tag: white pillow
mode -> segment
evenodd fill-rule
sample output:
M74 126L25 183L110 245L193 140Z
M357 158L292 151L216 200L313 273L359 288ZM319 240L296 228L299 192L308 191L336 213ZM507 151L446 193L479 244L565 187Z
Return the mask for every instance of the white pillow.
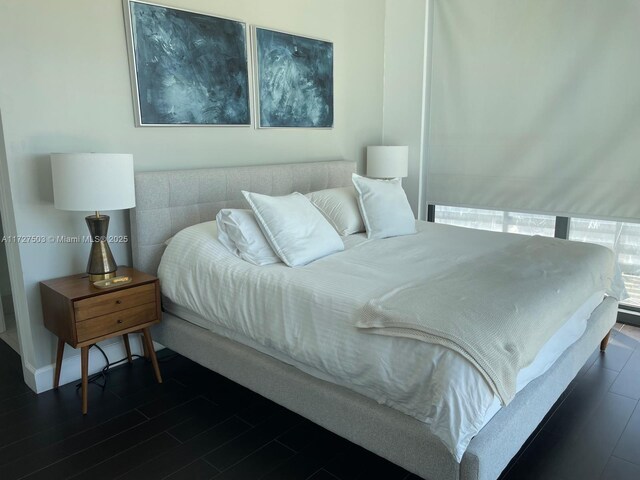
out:
M365 231L365 227L359 209L357 199L357 193L354 187L342 187L338 188L327 189L309 193L305 195L311 202L325 217L332 225L341 236L344 236Z
M372 179L360 176L354 173L351 178L359 195L358 202L366 229L368 238L383 238L416 233L415 219L399 178L387 180Z
M305 265L315 260L344 249L344 245L338 234L317 209L310 202L305 196L297 192L284 196L275 197L242 191L253 211L256 219L269 243L284 263L291 267Z
M251 210L243 209L221 209L216 216L218 235L218 239L230 252L244 260L253 264L261 266L280 262L279 258L268 243L257 222L254 215Z

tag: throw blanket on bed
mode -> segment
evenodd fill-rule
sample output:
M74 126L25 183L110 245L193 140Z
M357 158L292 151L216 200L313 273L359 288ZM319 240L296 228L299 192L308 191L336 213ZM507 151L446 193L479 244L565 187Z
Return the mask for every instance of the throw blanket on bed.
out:
M519 241L503 249L457 265L423 282L403 286L367 303L356 326L369 332L383 335L407 337L448 347L464 356L479 370L504 405L509 404L516 392L517 373L532 362L540 349L570 315L592 295L601 290L619 298L619 285L612 289L616 270L615 256L611 250L596 245L536 236Z

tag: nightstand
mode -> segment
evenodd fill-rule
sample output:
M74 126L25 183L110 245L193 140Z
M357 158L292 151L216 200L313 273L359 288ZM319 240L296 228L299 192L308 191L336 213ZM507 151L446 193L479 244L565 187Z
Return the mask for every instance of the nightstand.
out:
M75 348L81 347L82 393L82 413L87 414L88 351L91 346L103 340L122 335L129 362L132 362L128 334L136 332L142 333L146 356L151 360L157 381L163 383L153 345L149 327L160 321L161 315L159 282L156 277L125 267L120 267L117 272L117 276L126 275L133 277L131 283L106 289L99 289L93 286L86 274L74 275L41 282L40 287L45 327L58 337L56 364L54 376L54 388L58 387L65 343Z

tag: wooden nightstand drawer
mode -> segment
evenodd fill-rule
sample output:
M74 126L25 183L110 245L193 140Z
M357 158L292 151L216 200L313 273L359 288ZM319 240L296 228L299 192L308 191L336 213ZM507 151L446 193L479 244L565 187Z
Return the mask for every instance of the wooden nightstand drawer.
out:
M81 300L74 302L75 318L76 322L81 322L91 318L107 314L154 302L156 298L155 284L148 284L137 287L134 287Z
M138 306L117 312L89 319L76 324L77 338L78 342L82 342L123 330L139 325L157 320L155 303L146 303L148 304Z

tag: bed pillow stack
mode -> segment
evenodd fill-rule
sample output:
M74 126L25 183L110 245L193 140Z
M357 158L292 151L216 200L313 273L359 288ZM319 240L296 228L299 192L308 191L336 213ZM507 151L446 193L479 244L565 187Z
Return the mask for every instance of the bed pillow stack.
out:
M416 233L415 219L399 179L384 180L372 179L353 174L352 179L354 187L331 188L303 195L297 192L283 196L271 196L242 191L252 210L232 209L222 209L216 217L218 228L218 239L230 252L242 259L255 265L265 265L282 262L291 267L302 266L328 255L344 250L344 245L340 237L366 231L368 238L377 239Z
M271 264L280 262L280 260L271 247L261 230L252 211L244 209L222 209L217 214L216 219L218 234L218 240L233 254L246 261L258 266Z
M387 180L373 179L363 177L354 173L351 178L358 193L358 203L366 229L368 238L379 239L416 233L415 219L399 178Z
M309 193L305 195L318 210L324 215L327 220L341 236L345 236L365 231L365 227L359 209L357 201L357 193L354 187L341 187L339 188L332 188Z
M292 267L301 266L328 255L344 250L344 244L336 231L304 195L296 192L289 195L275 197L243 191L244 195L252 209L256 220L268 242L276 253L285 264Z

